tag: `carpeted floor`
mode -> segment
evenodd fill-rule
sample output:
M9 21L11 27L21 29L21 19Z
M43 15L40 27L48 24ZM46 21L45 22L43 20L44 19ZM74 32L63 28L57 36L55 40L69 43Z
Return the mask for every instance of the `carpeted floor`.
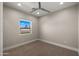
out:
M4 56L77 56L78 55L77 52L76 52L63 48L53 45L40 41L36 41L31 43L15 48L7 51L4 51Z

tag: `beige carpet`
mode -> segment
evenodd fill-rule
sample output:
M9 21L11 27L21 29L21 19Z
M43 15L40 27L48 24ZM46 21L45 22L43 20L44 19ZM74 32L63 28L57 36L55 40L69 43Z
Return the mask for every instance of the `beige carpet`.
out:
M77 52L76 52L63 48L53 45L40 41L36 41L31 43L15 48L7 51L4 51L4 56L77 56L78 55Z

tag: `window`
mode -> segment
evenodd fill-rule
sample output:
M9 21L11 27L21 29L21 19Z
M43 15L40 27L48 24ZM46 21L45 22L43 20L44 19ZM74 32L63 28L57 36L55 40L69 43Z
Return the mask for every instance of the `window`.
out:
M19 22L20 32L21 34L32 33L32 21L31 20L27 20L21 19Z

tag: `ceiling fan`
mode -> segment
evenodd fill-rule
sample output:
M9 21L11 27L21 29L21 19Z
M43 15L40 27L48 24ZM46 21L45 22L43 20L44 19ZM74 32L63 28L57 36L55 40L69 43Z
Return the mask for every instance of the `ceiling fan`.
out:
M41 7L41 2L38 2L38 8L32 8L31 14L32 13L37 10L42 10L46 12L51 12Z

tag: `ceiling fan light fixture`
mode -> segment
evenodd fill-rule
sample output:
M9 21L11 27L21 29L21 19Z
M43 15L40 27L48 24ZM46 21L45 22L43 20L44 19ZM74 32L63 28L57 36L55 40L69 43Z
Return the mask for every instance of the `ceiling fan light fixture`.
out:
M62 3L64 2L60 2L60 5L64 4Z
M17 4L18 6L22 6L22 4L20 3Z
M39 12L36 13L39 14Z

